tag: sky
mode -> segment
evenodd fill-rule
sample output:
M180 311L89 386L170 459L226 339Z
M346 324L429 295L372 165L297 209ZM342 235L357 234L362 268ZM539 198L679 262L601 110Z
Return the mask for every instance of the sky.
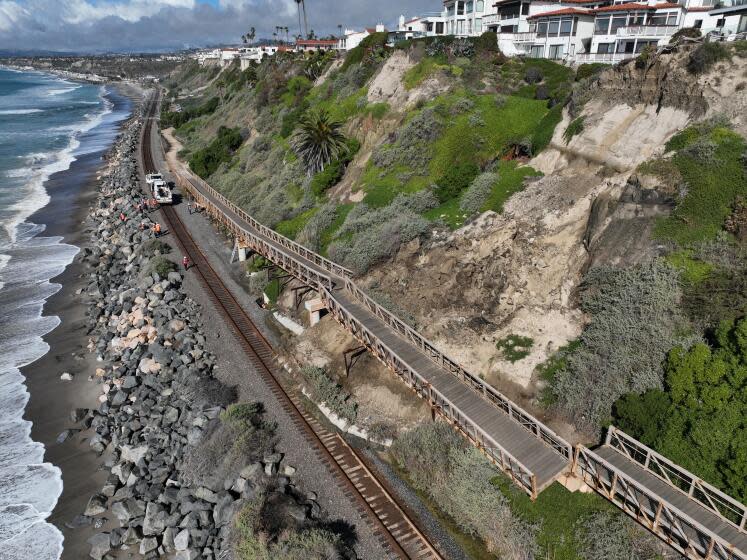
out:
M276 26L288 26L292 35L299 33L296 0L0 0L0 50L39 50L83 52L144 51L190 48L216 44L240 43L242 35L252 27L256 28L258 37L271 38ZM390 26L395 24L400 14L411 16L423 12L440 10L443 0L305 0L309 26L319 36L338 32L338 26L360 28L382 22Z

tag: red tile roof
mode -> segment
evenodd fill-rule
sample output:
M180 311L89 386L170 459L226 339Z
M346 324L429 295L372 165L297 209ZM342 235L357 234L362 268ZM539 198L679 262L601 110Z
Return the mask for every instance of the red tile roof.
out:
M322 46L335 45L339 42L336 40L323 40L311 39L305 40L301 39L296 41L296 46Z
M535 14L526 19L534 19L542 17L550 16L567 15L594 15L594 10L586 10L578 8L564 8L557 10Z
M682 8L682 5L671 3L661 3L653 5L641 4L633 2L621 4L602 7L595 10L597 13L602 12L630 11L649 10L656 10L664 8Z

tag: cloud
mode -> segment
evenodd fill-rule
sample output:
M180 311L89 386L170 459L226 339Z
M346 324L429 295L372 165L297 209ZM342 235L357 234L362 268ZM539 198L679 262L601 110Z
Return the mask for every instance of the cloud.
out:
M250 26L256 28L258 37L271 37L276 26L288 26L292 35L299 32L296 0L0 0L0 49L35 49L83 52L164 50L224 43L237 43ZM305 0L306 9L310 28L318 35L337 33L337 24L358 29L379 22L394 24L401 13L408 15L441 9L442 0Z

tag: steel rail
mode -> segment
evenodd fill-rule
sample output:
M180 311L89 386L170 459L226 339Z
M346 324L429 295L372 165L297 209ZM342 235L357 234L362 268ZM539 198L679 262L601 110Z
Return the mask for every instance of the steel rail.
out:
M306 435L317 455L335 477L346 496L356 502L358 511L371 526L383 547L397 557L411 560L441 560L442 558L430 541L370 470L364 461L338 433L327 430L306 410L299 395L286 389L277 378L276 356L271 346L226 286L192 237L174 208L164 205L161 210L168 226L184 252L194 264L192 269L218 311L228 323L250 361L299 430ZM148 171L157 171L151 152L151 133L155 103L146 116L142 140L143 167Z

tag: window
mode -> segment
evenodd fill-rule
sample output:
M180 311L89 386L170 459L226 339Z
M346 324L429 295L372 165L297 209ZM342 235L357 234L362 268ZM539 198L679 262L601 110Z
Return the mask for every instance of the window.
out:
M531 58L543 58L544 51L544 47L541 45L535 45L531 47L530 52L529 54Z
M629 21L629 26L640 26L644 25L645 21L645 14L640 12L635 12L630 14Z
M455 5L452 4L452 5L447 6L447 17L449 17L454 16L455 12Z
M474 1L472 0L468 0L466 3L466 13L472 13L473 11L474 5Z
M549 50L549 59L559 59L563 57L564 51L564 45L550 45Z
M481 34L483 29L483 27L482 18L476 18L474 21L474 28L476 33Z
M464 35L464 20L458 20L457 23L457 27L456 34L459 35Z
M602 54L606 54L614 52L614 43L599 43L597 49L597 53Z
M608 15L603 17L599 17L595 19L595 34L608 34L608 30L609 26L610 18Z
M472 35L473 26L473 22L470 18L470 20L467 20L467 33L468 35Z
M625 15L621 16L613 16L610 30L610 34L615 34L618 29L626 26L627 17Z
M557 20L550 20L548 27L548 36L553 37L557 36L558 34L559 26L560 22Z
M701 29L703 20L702 19L698 19L694 21L693 27L696 29Z
M464 1L460 0L457 3L457 15L464 15Z
M560 31L560 36L568 36L571 34L573 26L573 20L569 19L561 20Z
M677 24L677 13L675 12L671 12L668 14L667 21L667 25L670 26L676 26Z
M521 15L528 15L529 13L530 4L528 2L526 3L522 3L521 6Z
M747 15L741 15L738 25L737 29L737 33L741 33L747 31Z
M436 22L436 33L437 35L441 35L444 34L444 23L442 22Z
M538 36L545 36L547 35L548 23L547 21L539 21L537 24L537 32Z
M484 0L477 0L476 3L476 12L480 13L484 12Z
M725 18L721 18L717 20L716 27L719 28L723 28L725 25Z

